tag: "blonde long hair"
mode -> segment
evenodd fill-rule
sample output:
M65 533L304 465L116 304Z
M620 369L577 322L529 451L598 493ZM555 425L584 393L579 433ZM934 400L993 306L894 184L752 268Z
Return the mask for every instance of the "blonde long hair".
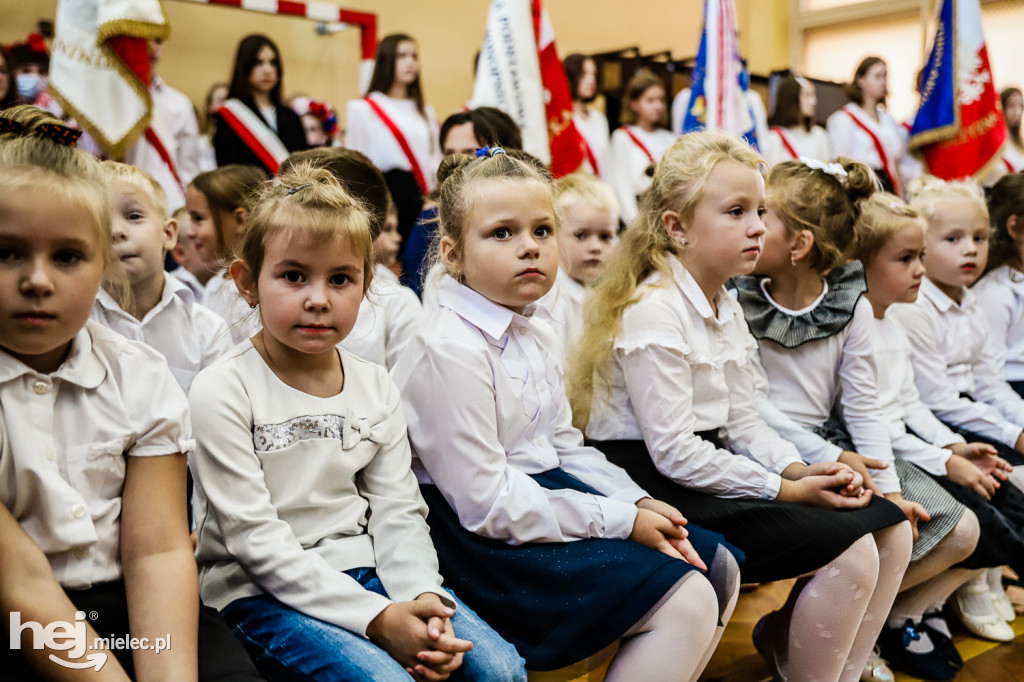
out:
M692 221L696 207L703 197L708 179L717 164L724 161L734 161L759 171L766 165L764 159L745 143L720 132L698 132L681 136L666 153L656 167L651 187L642 199L638 218L624 233L604 272L598 281L584 311L584 329L568 369L568 392L576 426L584 431L588 422L596 386L607 388L610 360L615 338L621 330L622 317L626 309L639 300L637 287L654 272L661 273L663 283L671 280L670 258L677 258L682 249L670 239L662 223L662 214L668 210L677 211L683 224Z

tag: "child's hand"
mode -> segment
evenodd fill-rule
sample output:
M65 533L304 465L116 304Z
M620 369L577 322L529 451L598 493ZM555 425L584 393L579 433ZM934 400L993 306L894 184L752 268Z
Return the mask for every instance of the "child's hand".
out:
M855 452L849 451L843 451L840 455L837 461L850 466L853 470L861 475L863 479L863 487L871 491L874 495L881 496L882 494L875 483L868 469L874 469L879 470L887 468L887 464L876 460L865 457Z
M983 471L969 460L956 454L952 454L946 462L947 476L954 481L972 489L987 500L991 499L1000 486L1000 482L992 475Z
M445 679L462 665L465 640L460 640L455 637L450 618L435 617L427 619L427 632L434 645L431 649L416 653L419 664L406 670L416 679L432 682ZM437 594L423 593L416 600L443 605Z
M633 541L664 553L671 557L684 560L696 567L706 571L707 567L686 539L688 534L686 530L659 513L643 508L638 508L637 516L629 539Z
M852 474L852 479L848 483L835 491L841 495L849 497L860 497L864 489L864 480L862 475L847 464L838 461L834 462L815 463L808 465L795 463L787 467L782 473L782 477L795 481L810 476L832 476L845 472Z
M866 506L870 500L872 492L863 488L857 496L851 496L839 492L853 481L854 472L844 467L832 475L807 475L795 481L784 479L778 497L779 501L792 502L825 509L857 509Z
M1007 480L1013 468L1009 462L999 456L996 448L986 443L960 443L948 447L952 452L971 461L983 473L988 474L1001 481Z
M637 508L646 509L659 514L678 526L683 526L687 524L687 520L678 509L662 501L651 498L644 498L636 502ZM706 567L687 539L688 531L683 529L683 539L671 538L666 538L669 543L680 553L687 562L698 567Z
M891 493L884 496L888 499L900 507L910 522L912 528L914 541L918 540L918 521L929 521L931 517L925 508L920 504L904 499L900 493Z
M383 649L415 676L416 667L431 668L428 664L420 660L418 654L434 651L440 651L446 654L461 654L473 648L471 642L446 635L443 627L439 628L435 619L447 620L455 611L444 605L436 595L432 595L435 599L421 598L412 601L392 603L374 618L367 627L367 637ZM430 631L432 619L437 637L432 637ZM442 677L434 678L423 675L423 679L446 679L447 673Z

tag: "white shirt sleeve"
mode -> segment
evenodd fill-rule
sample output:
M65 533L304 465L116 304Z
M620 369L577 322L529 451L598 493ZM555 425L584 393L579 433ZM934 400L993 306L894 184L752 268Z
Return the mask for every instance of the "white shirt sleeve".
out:
M370 131L369 118L372 114L368 104L361 99L351 100L347 103L346 120L346 125L344 133L344 146L359 152L369 157L371 150L369 131Z
M872 475L882 493L900 492L900 485L893 466L892 445L887 423L881 411L878 396L872 338L873 330L873 315L871 305L862 297L855 309L842 350L838 372L842 389L840 412L859 454L890 464L887 469L875 471Z
M422 305L419 299L411 289L401 285L393 285L380 295L387 298L382 303L386 311L385 318L385 343L386 365L389 369L394 367L405 348L419 329L422 317Z
M895 305L892 312L907 335L913 352L914 374L919 394L924 402L939 419L1001 442L1013 447L1022 430L1020 425L1007 421L996 409L984 403L961 397L955 385L949 378L947 364L939 347L936 330L926 311L919 304Z
M208 367L225 355L233 348L233 340L225 322L217 313L198 303L193 303L191 310L193 318L195 321L202 354L202 368Z
M628 502L575 491L545 489L526 473L509 464L505 450L499 441L493 370L484 354L451 339L427 342L415 372L402 387L407 409L417 415L409 423L415 452L436 485L457 514L463 527L480 535L516 545L528 542L565 542L589 538L628 538L635 520L637 508ZM440 400L437 391L439 386L445 386L449 398ZM577 464L570 455L570 470Z
M1016 425L1024 425L1024 401L1007 383L1004 371L1005 361L999 362L998 354L990 336L986 336L981 352L972 365L972 372L975 380L974 399L992 406L1001 414L1004 419Z
M351 577L333 568L324 557L304 549L289 524L278 517L265 482L263 469L253 446L253 419L250 403L241 381L224 380L224 373L206 370L197 376L191 387L190 398L194 426L199 446L189 462L196 482L209 502L210 514L215 516L227 550L245 570L248 578L262 590L297 611L363 635L368 625L392 601L364 588Z
M993 277L994 273L981 280L973 289L979 307L983 312L988 322L992 333L989 339L995 353L994 361L1001 376L1005 376L1005 367L1007 358L1008 332L1014 320L1015 308L1015 297L1013 292L993 281L988 283L986 279Z
M620 130L615 130L611 136L611 168L609 172L609 181L615 192L621 208L621 218L627 226L637 217L638 209L636 197L633 192L633 164L631 158L635 148L635 144L626 133Z
M853 149L852 143L853 137L857 132L856 125L844 111L840 110L833 113L827 120L826 124L830 149L831 147L832 158L845 157L850 157Z

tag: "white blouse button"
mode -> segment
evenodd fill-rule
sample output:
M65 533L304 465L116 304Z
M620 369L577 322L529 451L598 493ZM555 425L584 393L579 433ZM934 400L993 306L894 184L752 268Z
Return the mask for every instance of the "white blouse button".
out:
M71 509L71 515L75 518L82 518L86 512L85 508L81 505L75 504Z
M46 382L39 380L33 383L33 389L36 394L41 395L45 394L48 390L49 386Z

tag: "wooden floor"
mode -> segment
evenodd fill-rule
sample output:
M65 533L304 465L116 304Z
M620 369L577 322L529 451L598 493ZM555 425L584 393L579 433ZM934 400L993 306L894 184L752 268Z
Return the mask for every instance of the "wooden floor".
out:
M705 682L762 682L770 680L768 668L754 649L751 638L753 628L762 615L777 608L783 603L793 581L780 581L741 594L736 610L716 651L701 680ZM1024 616L1020 616L1013 625L1017 637L1013 642L1005 644L984 641L971 637L955 621L950 623L954 631L954 640L966 664L956 678L956 682L1024 682ZM602 682L606 664L586 675L576 678L572 682ZM916 678L897 673L896 682L916 682ZM1010 592L1015 601L1024 601L1024 591ZM545 681L553 678L544 675Z

